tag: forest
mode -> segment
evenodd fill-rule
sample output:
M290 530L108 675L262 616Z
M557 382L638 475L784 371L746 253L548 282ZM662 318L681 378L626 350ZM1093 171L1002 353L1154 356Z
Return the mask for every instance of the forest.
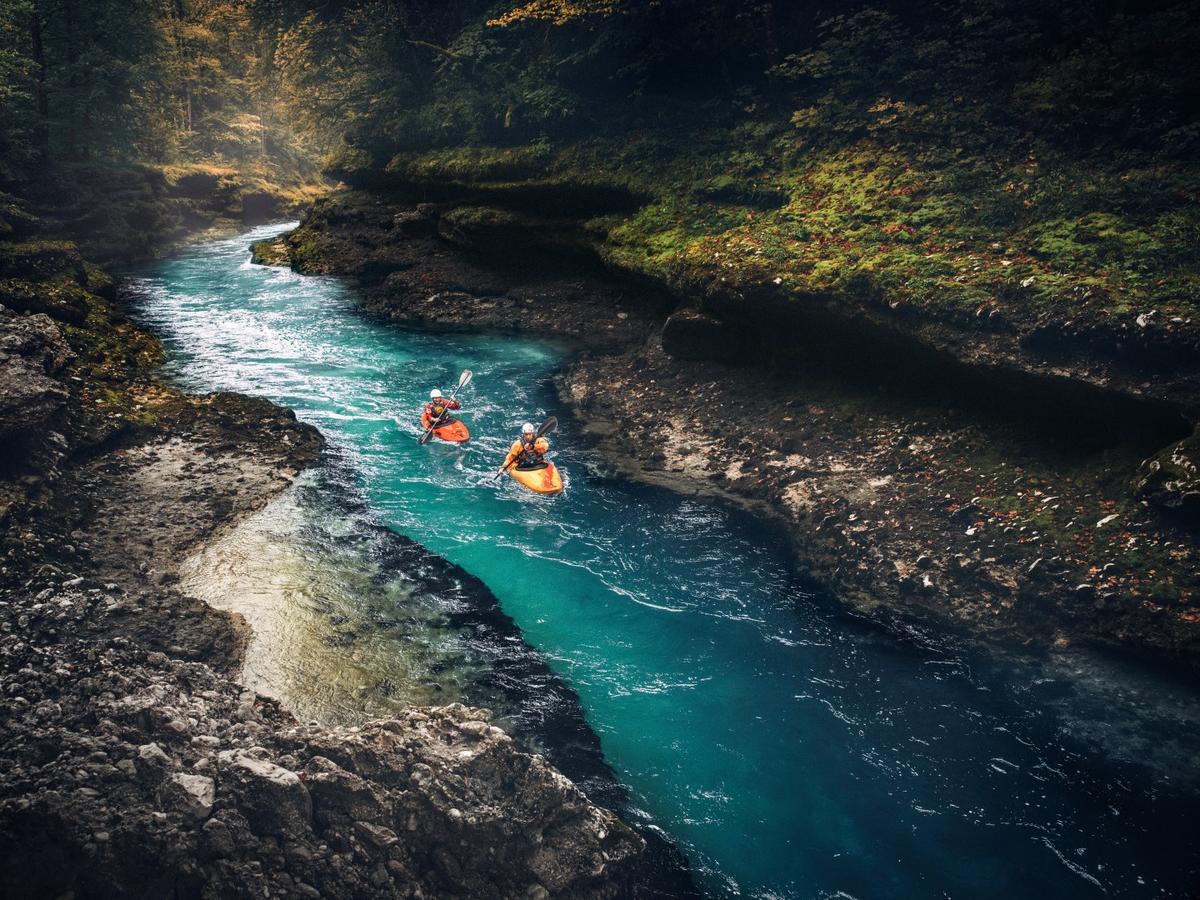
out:
M830 16L818 2L535 2L524 5L460 2L113 2L6 0L0 23L0 154L10 186L42 164L215 164L253 168L277 181L359 171L426 172L432 177L485 180L579 176L617 186L654 201L609 237L628 264L659 271L702 253L759 251L801 289L906 292L916 306L968 312L1017 292L1023 310L1079 301L1102 315L1183 315L1197 303L1195 167L1200 138L1200 91L1188 65L1199 27L1189 3L982 1L966 3L846 3ZM787 243L800 239L812 244L808 261L798 265ZM986 250L993 243L1016 244L1016 265ZM953 250L964 242L981 251L969 260Z
M384 159L397 152L476 144L515 146L648 127L677 115L710 127L768 129L782 118L801 133L844 143L871 133L900 140L952 140L1013 150L1032 136L1065 150L1186 160L1196 152L1197 88L1187 60L1197 29L1189 4L1002 0L905 4L858 2L842 4L832 16L818 3L580 0L543 0L514 8L487 2L287 2L6 0L2 24L4 158L9 165L37 158L174 161L216 158L289 160L298 152L318 156L342 142ZM1105 74L1135 67L1131 78L1105 78Z
M0 897L649 899L1191 897L1200 879L1200 692L1200 10L1191 0L0 0Z

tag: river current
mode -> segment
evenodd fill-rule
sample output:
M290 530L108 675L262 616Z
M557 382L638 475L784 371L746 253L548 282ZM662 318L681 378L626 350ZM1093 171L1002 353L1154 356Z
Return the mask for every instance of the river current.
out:
M232 390L268 397L322 430L331 445L323 463L277 500L187 563L187 590L246 613L257 634L244 677L308 718L351 722L400 704L456 701L481 661L464 652L461 635L420 628L402 585L381 580L361 541L338 539L355 532L354 516L403 534L482 580L553 671L575 691L607 761L629 792L628 814L666 833L687 856L700 888L715 897L1185 897L1200 881L1200 844L1195 837L1200 761L1200 703L1193 691L1164 677L1077 650L1029 660L984 651L936 628L887 633L806 590L780 537L740 511L611 476L557 403L551 380L566 352L552 343L507 336L402 331L361 315L342 281L250 264L248 243L287 230L279 225L196 245L130 275L126 292L137 316L165 340L170 373L188 390ZM550 439L568 488L560 498L537 497L509 479L489 480L521 424L553 414L562 422ZM448 391L464 367L476 373L462 397L473 440L464 447L417 443L419 410L432 387ZM354 509L327 501L330 484L355 498Z

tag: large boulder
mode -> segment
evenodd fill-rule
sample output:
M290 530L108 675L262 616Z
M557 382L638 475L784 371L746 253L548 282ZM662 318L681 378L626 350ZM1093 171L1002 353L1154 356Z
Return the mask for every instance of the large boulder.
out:
M344 769L325 757L317 756L308 761L306 783L313 799L315 820L321 828L367 821L380 821L385 813L385 805L371 785L360 777Z
M1172 445L1144 462L1140 468L1136 488L1139 495L1161 509L1186 516L1195 521L1200 521L1200 426L1192 435Z
M285 838L296 838L309 830L312 819L312 802L309 792L296 773L276 764L241 751L222 751L217 758L223 777L222 789L229 791L231 801L245 817L253 831L259 835L273 835Z
M178 812L191 821L201 821L207 818L212 811L215 800L215 782L210 778L205 776L185 773L176 773L164 781L159 791L160 801L165 809Z
M33 444L43 438L54 428L68 396L65 386L58 377L72 355L58 327L44 314L19 316L0 305L0 449L0 470L7 464L25 458Z

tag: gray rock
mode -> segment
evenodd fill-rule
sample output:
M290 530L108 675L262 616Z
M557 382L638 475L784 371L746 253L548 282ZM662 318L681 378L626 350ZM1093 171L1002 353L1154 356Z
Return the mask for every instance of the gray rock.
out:
M210 856L218 858L232 856L235 852L236 846L231 832L228 826L218 819L210 819L204 823L202 830L205 849Z
M151 778L161 778L172 764L172 760L157 743L149 743L139 747L135 763L138 773L144 777Z
M211 814L215 799L216 788L213 779L199 775L178 773L165 780L160 790L160 802L165 808L176 810L194 822L205 819Z
M317 821L324 827L334 823L348 823L352 821L379 820L383 812L383 804L371 786L361 778L343 769L328 759L318 756L310 760L307 769L307 785L313 799Z
M72 355L59 329L49 317L42 314L19 317L0 305L0 440L17 443L19 447L47 434L66 401L67 391L57 376Z
M309 792L296 773L263 759L259 759L240 751L224 751L217 755L219 764L229 781L234 801L256 834L270 834L286 837L295 837L307 831L312 819L312 802Z
M1139 495L1160 509L1187 516L1194 522L1200 522L1200 427L1192 435L1174 444L1142 463L1134 486Z

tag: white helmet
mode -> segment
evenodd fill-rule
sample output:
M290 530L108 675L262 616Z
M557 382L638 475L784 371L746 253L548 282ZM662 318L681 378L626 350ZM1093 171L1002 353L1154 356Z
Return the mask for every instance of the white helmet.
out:
M523 435L526 434L534 434L536 431L535 426L531 423L527 422L523 424L521 431Z
M443 397L442 392L438 389L433 389L430 393L430 399L439 399Z

